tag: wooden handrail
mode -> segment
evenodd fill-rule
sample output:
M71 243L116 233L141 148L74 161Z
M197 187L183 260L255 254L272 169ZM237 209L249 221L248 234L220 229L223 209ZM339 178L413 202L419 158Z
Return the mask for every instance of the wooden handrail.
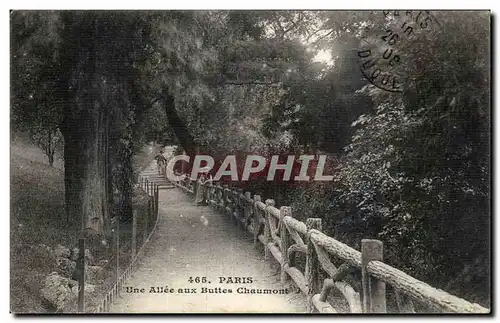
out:
M374 277L390 285L401 293L405 294L421 303L436 309L449 313L489 313L490 310L474 303L469 302L463 299L431 286L410 276L407 274L380 261L371 261L368 265L368 272Z
M260 195L255 195L252 199L250 193L246 194L228 187L222 187L217 183L203 184L209 188L209 197L215 207L222 206L222 210L233 217L238 217L237 207L243 207L245 220L250 213L253 221L244 228L254 234L254 244L258 241L264 245L266 256L271 255L281 264L282 280L287 280L289 276L303 293L308 296L308 300L310 311L331 312L336 312L326 301L328 293L334 288L340 291L346 298L350 305L351 312L372 312L380 300L372 299L365 300L362 308L359 298L359 293L347 282L342 280L347 273L347 269L356 268L368 276L367 281L363 283L363 289L369 288L370 292L364 291L365 298L378 297L383 297L381 310L385 312L385 284L391 285L395 290L399 299L406 298L402 307L413 309L412 300L439 311L447 313L489 313L491 310L433 287L381 261L371 259L380 259L367 254L369 261L364 258L365 251L361 252L313 228L308 229L305 223L294 218L290 214L281 215L282 210L275 207L273 202L262 203ZM297 252L302 252L307 254L306 272L302 272L293 265L293 255ZM320 288L308 285L318 279L310 275L317 275L319 268L325 271L329 276ZM329 255L341 260L345 263L339 269L330 261ZM195 192L179 182L178 186L191 193ZM382 242L375 240L369 240L377 245L382 246ZM263 234L259 232L259 228L263 223L264 229ZM302 237L309 241L308 246ZM366 304L371 304L369 309Z

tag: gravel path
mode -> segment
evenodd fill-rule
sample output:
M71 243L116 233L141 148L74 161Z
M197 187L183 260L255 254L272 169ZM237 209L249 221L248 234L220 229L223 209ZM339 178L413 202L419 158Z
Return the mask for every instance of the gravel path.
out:
M124 285L121 295L110 309L111 313L295 313L306 312L304 297L289 284L284 285L279 282L279 274L276 263L263 259L263 252L253 246L251 236L235 226L227 217L214 212L209 206L195 206L192 198L178 189L160 189L160 218L155 232L140 259L137 270ZM278 294L256 294L240 293L253 290L267 289ZM198 284L196 277L206 277L207 282ZM194 282L189 282L191 276Z

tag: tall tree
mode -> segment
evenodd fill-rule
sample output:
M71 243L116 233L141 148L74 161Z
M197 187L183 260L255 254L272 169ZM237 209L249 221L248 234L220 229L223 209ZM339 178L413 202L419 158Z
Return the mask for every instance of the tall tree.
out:
M137 70L147 54L147 34L149 30L142 14L126 12L44 12L16 12L13 16L13 68L15 72L13 80L13 91L14 119L28 127L31 120L36 120L29 111L43 111L41 104L26 104L38 97L52 100L43 106L53 107L52 118L46 113L39 118L48 124L56 122L64 137L65 181L66 209L68 221L80 221L82 230L92 234L102 234L114 204L119 203L130 213L130 199L132 180L131 158L133 150L131 134L136 115L144 112L143 102L138 98L141 94L136 82ZM120 201L113 201L113 187L119 192ZM28 64L29 68L22 71L22 63ZM123 208L119 208L119 213L123 213Z

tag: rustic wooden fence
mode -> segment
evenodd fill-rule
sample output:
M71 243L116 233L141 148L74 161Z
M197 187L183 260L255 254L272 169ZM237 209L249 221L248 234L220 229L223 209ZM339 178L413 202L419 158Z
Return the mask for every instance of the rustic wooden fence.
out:
M291 207L283 206L278 209L270 199L264 201L260 195L251 196L251 192L244 192L240 189L231 189L226 185L222 186L218 183L201 184L186 176L183 180L177 181L173 184L191 194L195 194L197 185L204 185L207 190L207 200L214 209L222 212L253 234L255 245L264 244L265 258L273 257L281 266L281 282L292 281L307 298L309 312L332 313L337 312L328 301L328 297L333 290L340 292L347 301L351 313L387 313L386 285L390 285L395 292L397 306L400 313L415 313L414 301L426 307L442 313L490 313L489 309L450 294L426 284L383 262L383 242L376 240L362 239L361 252L323 233L321 218L308 218L305 223L293 218ZM357 284L349 283L346 277L354 271L361 271L361 287L355 288ZM305 270L301 271L296 264L297 254L304 254L306 259Z
M138 214L137 210L133 210L132 229L132 237L129 242L131 245L131 260L122 272L120 265L120 252L125 246L120 247L119 232L119 223L118 221L115 228L116 242L116 254L114 257L116 261L116 279L97 307L89 311L85 311L85 281L84 277L85 269L84 253L85 247L85 243L84 239L79 239L79 255L76 269L79 273L78 304L78 312L83 313L87 312L98 313L104 313L109 311L111 305L121 293L123 285L136 268L137 259L141 254L153 234L158 222L159 214L159 187L157 183L148 179L148 177L139 176L138 181L139 186L149 195L147 210L142 216L146 216L143 220L144 226L142 229L143 234L141 246L137 252L137 226Z

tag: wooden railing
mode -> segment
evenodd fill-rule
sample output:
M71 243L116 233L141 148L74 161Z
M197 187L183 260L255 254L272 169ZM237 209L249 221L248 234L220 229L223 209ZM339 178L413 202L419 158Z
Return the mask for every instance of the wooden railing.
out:
M387 313L386 284L391 286L395 292L397 307L400 313L415 313L413 301L433 310L444 313L490 313L489 309L442 291L414 278L399 270L383 263L383 243L377 240L363 239L360 252L322 233L321 218L308 218L305 223L293 218L291 207L283 206L278 209L270 199L263 201L260 195L251 196L250 192L243 193L241 189L231 189L226 185L222 186L218 183L200 184L187 176L182 180L173 183L178 187L191 194L195 194L197 185L205 185L207 191L207 200L212 207L230 217L253 235L255 245L264 244L265 258L273 257L281 266L281 282L292 281L307 298L308 310L312 312L329 313L337 313L336 309L328 302L328 297L333 290L340 292L347 302L351 313ZM298 253L305 255L306 260L304 273L296 265ZM353 282L353 272L361 273L361 285L358 281ZM321 281L324 276L328 277Z

